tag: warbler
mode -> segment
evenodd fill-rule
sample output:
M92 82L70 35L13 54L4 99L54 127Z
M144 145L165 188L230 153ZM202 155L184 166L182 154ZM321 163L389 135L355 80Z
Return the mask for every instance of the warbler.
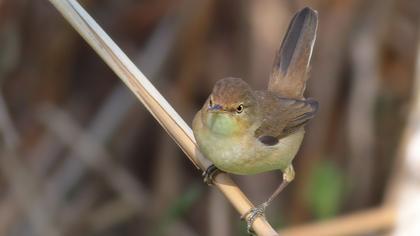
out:
M283 181L267 201L252 209L242 217L246 218L248 231L251 229L253 221L259 216L263 215L266 208L271 202L294 178L295 174L292 163L301 145L305 132L304 127L315 115L318 109L318 102L313 99L305 99L303 94L308 76L310 60L316 36L318 21L318 13L307 7L296 13L292 20L281 45L276 55L267 90L254 90L243 80L239 78L225 78L218 81L201 109L196 114L193 121L193 132L200 150L214 164L205 171L205 181L209 183L213 182L213 175L219 171L240 175L250 175L279 169L283 174Z

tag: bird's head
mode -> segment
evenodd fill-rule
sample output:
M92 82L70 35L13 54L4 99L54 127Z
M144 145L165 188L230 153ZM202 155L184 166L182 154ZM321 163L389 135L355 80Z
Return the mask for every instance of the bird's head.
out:
M256 113L257 101L251 88L246 82L239 78L226 78L218 81L215 85L212 92L203 107L204 123L215 133L227 135L231 135L246 131L253 124Z

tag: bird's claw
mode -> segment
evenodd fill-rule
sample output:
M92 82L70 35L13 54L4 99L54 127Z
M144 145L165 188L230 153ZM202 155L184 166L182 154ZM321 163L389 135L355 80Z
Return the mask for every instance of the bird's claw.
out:
M247 212L241 216L241 219L246 221L247 225L247 232L252 235L255 235L255 233L252 229L252 226L257 217L263 216L264 218L265 214L265 210L267 206L266 202L251 209Z
M202 173L204 183L205 183L210 186L213 185L214 179L214 178L217 174L221 172L216 166L212 164L203 172L203 175Z

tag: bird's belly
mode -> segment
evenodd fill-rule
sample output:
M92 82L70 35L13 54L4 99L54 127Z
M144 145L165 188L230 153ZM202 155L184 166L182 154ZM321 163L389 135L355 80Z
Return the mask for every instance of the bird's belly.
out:
M261 143L251 135L247 135L232 137L227 137L214 134L208 130L203 130L197 133L196 137L199 144L200 148L206 157L213 162L215 166L224 171L231 173L242 175L249 175L278 169L283 170L289 165L290 165L299 148L303 138L304 132L302 128L302 130L291 135L285 138L281 139L279 143L273 146L267 146Z

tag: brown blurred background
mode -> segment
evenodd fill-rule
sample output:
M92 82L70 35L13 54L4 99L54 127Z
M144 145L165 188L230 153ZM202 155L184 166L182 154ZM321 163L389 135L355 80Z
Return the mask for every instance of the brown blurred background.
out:
M231 76L243 78L256 88L265 88L274 56L292 15L304 6L310 6L319 12L318 36L313 54L311 77L305 94L320 101L320 111L308 127L303 147L295 160L296 179L271 206L267 214L268 221L278 229L331 219L381 206L396 194L390 184L401 169L404 130L412 107L420 17L420 1L404 0L317 0L311 1L273 0L247 1L199 0L133 0L115 1L85 0L80 2L160 91L189 124L219 78ZM48 1L4 0L0 2L0 206L0 235L14 236L91 235L212 235L246 235L244 223L239 220L239 216L220 193L202 183L201 175L142 105ZM281 181L281 172L274 172L259 175L233 177L254 203L263 202ZM380 227L357 235L384 235L396 228L394 223L385 223Z

